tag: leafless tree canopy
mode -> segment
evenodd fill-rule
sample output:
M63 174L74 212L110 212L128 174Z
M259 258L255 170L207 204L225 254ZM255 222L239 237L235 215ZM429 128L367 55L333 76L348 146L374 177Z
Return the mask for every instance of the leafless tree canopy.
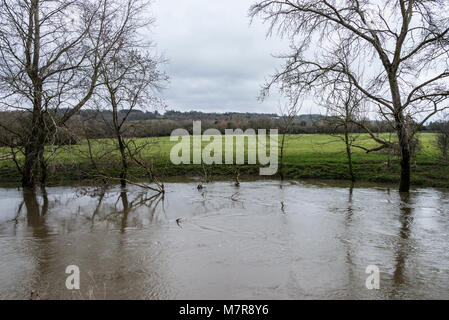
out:
M61 127L89 101L97 87L102 64L111 52L122 45L124 39L146 23L142 18L147 1L137 0L120 1L116 0L78 0L74 1L34 0L0 0L0 108L22 111L27 117L27 123L13 129L9 127L4 129L14 132L23 145L24 163L17 166L22 174L22 186L33 188L38 177L44 184L46 162L44 154L44 146Z
M446 0L290 0L278 1L262 0L251 6L250 14L253 18L260 17L269 24L269 33L276 32L291 39L291 52L280 57L285 59L285 65L264 85L263 95L274 85L279 85L282 91L291 95L313 94L324 88L333 89L329 84L337 80L352 83L366 97L372 109L385 119L389 120L397 133L402 154L401 191L408 191L410 187L410 142L423 124L433 116L448 107L449 86L447 81L449 76L448 58L449 38L449 8Z
M140 36L138 30L144 26L135 24L136 29L126 33L118 45L109 53L100 66L100 76L101 80L96 95L95 103L99 110L108 109L112 111L112 121L105 121L110 127L115 136L121 156L121 172L120 177L122 187L125 187L128 181L128 159L135 160L139 165L143 165L143 161L137 160L138 148L133 148L134 143L129 143L123 136L127 128L125 126L129 116L136 108L143 109L158 106L158 100L154 98L154 91L161 89L168 78L164 73L159 70L159 65L165 61L151 51L152 45ZM152 22L148 21L148 25Z
M443 117L447 120L441 122L437 125L438 127L436 143L436 145L441 154L442 158L447 161L448 159L449 161L449 114L447 114Z

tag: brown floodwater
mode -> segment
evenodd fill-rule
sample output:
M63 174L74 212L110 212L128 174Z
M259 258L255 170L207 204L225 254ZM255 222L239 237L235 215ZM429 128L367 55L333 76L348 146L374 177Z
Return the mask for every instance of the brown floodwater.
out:
M64 187L47 188L47 194L25 192L15 189L0 189L0 299L29 299L32 291L42 299L330 299L449 299L449 191L420 188L405 196L387 187L364 186L353 188L343 184L303 182L255 181L243 182L239 189L228 181L210 183L200 192L195 182L173 182L167 184L165 197L152 198L152 194L131 186L126 192L117 187L105 189ZM81 286L79 292L66 289L66 268L71 264L80 268ZM376 265L380 270L380 290L367 290L365 283L368 276L365 272L368 265Z

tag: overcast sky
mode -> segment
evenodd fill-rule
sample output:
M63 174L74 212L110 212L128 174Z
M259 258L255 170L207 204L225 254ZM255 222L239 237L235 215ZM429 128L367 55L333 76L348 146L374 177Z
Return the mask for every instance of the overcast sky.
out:
M277 113L280 96L273 92L271 98L262 103L257 100L264 80L272 74L281 61L271 55L286 52L288 48L288 42L275 37L266 39L267 26L258 21L250 25L248 10L254 0L153 0L152 9L156 24L151 35L161 52L169 62L164 68L170 77L169 87L164 91L163 96L170 108L183 111L192 110L218 112L246 112Z

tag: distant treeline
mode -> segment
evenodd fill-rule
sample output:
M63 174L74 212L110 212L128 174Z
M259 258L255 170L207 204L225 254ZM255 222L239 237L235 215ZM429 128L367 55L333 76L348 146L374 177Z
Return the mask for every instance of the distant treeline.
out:
M185 129L192 134L193 128L193 121L202 121L202 131L214 128L224 134L226 129L240 129L244 130L251 129L279 129L283 134L283 118L276 114L240 113L206 113L194 111L185 112L175 111L168 111L162 114L157 111L147 112L132 110L128 117L123 136L127 138L136 138L170 136L175 129ZM114 137L114 130L112 125L113 117L110 111L83 110L69 121L64 128L57 128L58 134L56 144L75 144L79 141L86 138L97 139ZM286 134L331 134L340 133L335 128L333 118L314 114L309 115L297 115ZM29 113L17 112L0 112L0 146L10 146L13 138L17 146L22 144L17 137L3 128L7 127L12 128L16 132L29 121ZM375 133L388 132L394 131L387 123L379 121L367 121L371 131ZM422 128L422 131L438 132L441 123L434 122ZM362 129L353 125L351 130L355 133L364 133ZM51 116L54 117L61 116L68 110L63 110ZM123 110L118 115L124 116L129 111ZM49 125L53 122L48 116ZM9 125L1 126L2 122Z

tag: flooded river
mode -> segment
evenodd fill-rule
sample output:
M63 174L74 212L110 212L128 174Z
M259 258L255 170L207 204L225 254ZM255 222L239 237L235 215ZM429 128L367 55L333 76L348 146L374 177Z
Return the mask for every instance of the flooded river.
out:
M62 187L47 188L47 195L29 193L13 189L0 189L0 299L29 299L32 291L42 299L406 299L449 298L449 192L432 189L414 190L408 197L388 188L356 187L327 183L254 181L243 182L239 189L229 182L214 182L199 191L195 182L167 183L165 196L152 198L152 192L144 193L138 187L131 187L125 192L116 186L106 189ZM79 292L66 289L66 268L70 265L79 266L81 285ZM380 290L368 290L366 286L366 267L376 265L380 271Z

